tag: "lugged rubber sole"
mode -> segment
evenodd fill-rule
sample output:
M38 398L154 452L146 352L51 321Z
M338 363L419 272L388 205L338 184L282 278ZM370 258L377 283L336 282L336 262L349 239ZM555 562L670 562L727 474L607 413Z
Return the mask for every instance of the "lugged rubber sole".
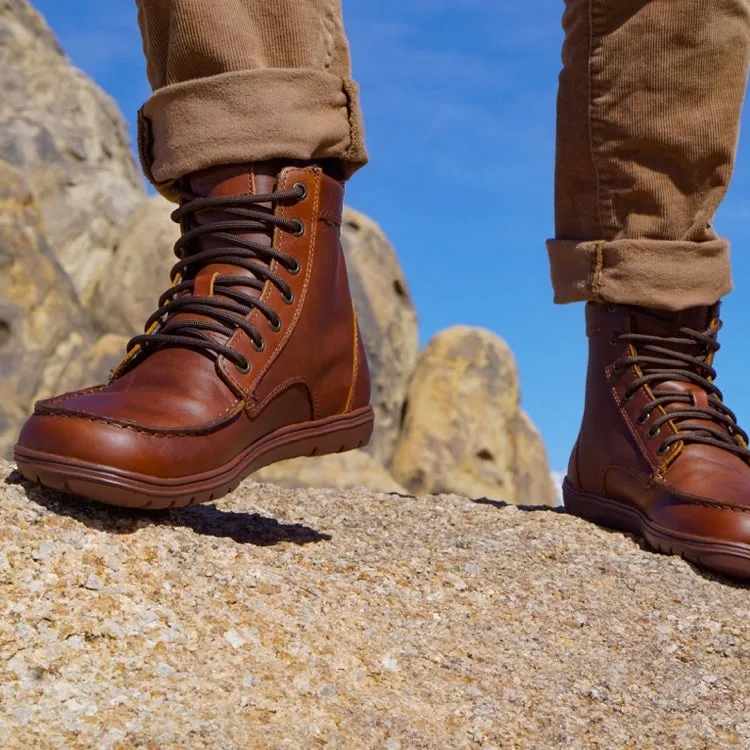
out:
M339 453L367 445L373 431L374 415L372 407L368 406L347 414L281 428L259 440L227 464L205 473L167 479L134 473L16 446L13 457L25 479L41 483L45 487L114 506L147 509L161 509L181 507L215 500L234 490L246 477L264 466L291 458Z
M563 485L563 494L566 511L604 527L632 533L644 539L651 548L665 554L678 555L700 566L733 578L750 578L750 545L741 544L677 533L651 521L638 509L615 500L600 497L578 490L565 478Z

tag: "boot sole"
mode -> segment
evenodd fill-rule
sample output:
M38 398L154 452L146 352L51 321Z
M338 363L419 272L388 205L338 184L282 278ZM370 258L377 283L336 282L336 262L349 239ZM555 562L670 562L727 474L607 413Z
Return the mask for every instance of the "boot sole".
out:
M563 485L563 495L566 510L571 514L593 522L600 526L631 533L645 540L652 549L665 554L678 555L693 563L732 578L750 579L750 546L741 544L684 534L680 534L655 523L639 510L616 500L602 498L577 489L565 478Z
M155 510L182 507L215 500L234 490L248 476L264 466L291 458L341 453L359 448L368 443L374 427L374 411L368 406L345 415L281 428L259 440L230 462L209 472L168 479L139 474L28 449L18 445L14 448L14 458L23 476L48 488L114 506Z

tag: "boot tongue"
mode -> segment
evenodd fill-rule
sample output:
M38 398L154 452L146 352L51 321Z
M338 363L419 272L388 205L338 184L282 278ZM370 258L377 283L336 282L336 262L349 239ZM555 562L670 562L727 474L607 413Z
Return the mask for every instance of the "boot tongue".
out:
M280 166L274 162L259 162L250 164L215 167L193 173L190 178L190 187L197 196L212 198L234 196L268 194L275 191ZM195 276L194 296L210 296L213 292L213 280L218 276L255 276L252 272L240 266L226 263L209 263L198 270ZM272 228L264 229L259 228L254 231L229 233L263 247L271 248L273 240ZM196 222L201 225L214 222L242 220L237 216L221 209L214 211L204 211L196 215ZM226 240L208 235L197 241L196 251L230 246ZM273 206L269 203L253 204L252 209L273 211ZM243 286L243 294L260 296L260 292ZM265 263L265 259L259 258L254 262Z
M688 328L700 332L704 332L709 328L711 323L718 315L718 305L708 307L704 306L690 308L676 312L654 309L647 309L644 314L635 313L634 318L634 332L643 334L668 337L680 337L679 328Z

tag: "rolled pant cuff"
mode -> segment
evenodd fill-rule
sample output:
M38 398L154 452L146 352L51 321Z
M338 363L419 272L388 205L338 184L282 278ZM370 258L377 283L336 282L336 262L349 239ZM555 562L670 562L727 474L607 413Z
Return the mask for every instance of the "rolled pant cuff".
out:
M675 310L713 304L732 290L729 242L723 239L701 242L623 239L612 241L587 241L549 240L547 245L556 304L562 304L583 301L606 302Z
M341 160L347 178L367 162L356 83L322 71L302 69L264 69L230 72L164 87L155 91L138 114L138 142L141 161L146 177L164 194L170 197L170 185L182 176L207 167L279 158L306 159L336 158Z

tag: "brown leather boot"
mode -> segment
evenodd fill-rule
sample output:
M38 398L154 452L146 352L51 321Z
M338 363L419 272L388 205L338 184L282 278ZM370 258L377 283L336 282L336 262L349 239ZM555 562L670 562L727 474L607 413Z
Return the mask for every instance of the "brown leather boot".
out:
M19 467L26 478L101 502L130 507L163 508L208 501L229 492L254 470L280 459L345 451L367 443L373 426L368 367L353 308L339 235L344 187L318 168L259 163L215 168L190 176L179 189L184 201L172 217L182 225L182 236L174 249L180 259L172 271L173 286L160 297L159 308L147 322L146 333L131 340L128 355L108 384L39 402L22 431L14 454Z
M734 414L723 404L721 393L714 384L713 356L718 350L719 306L694 308L677 313L588 303L586 313L590 352L585 409L581 431L572 455L563 493L568 511L603 525L642 535L654 549L682 556L703 566L733 576L750 577L750 454L747 435L737 426Z

